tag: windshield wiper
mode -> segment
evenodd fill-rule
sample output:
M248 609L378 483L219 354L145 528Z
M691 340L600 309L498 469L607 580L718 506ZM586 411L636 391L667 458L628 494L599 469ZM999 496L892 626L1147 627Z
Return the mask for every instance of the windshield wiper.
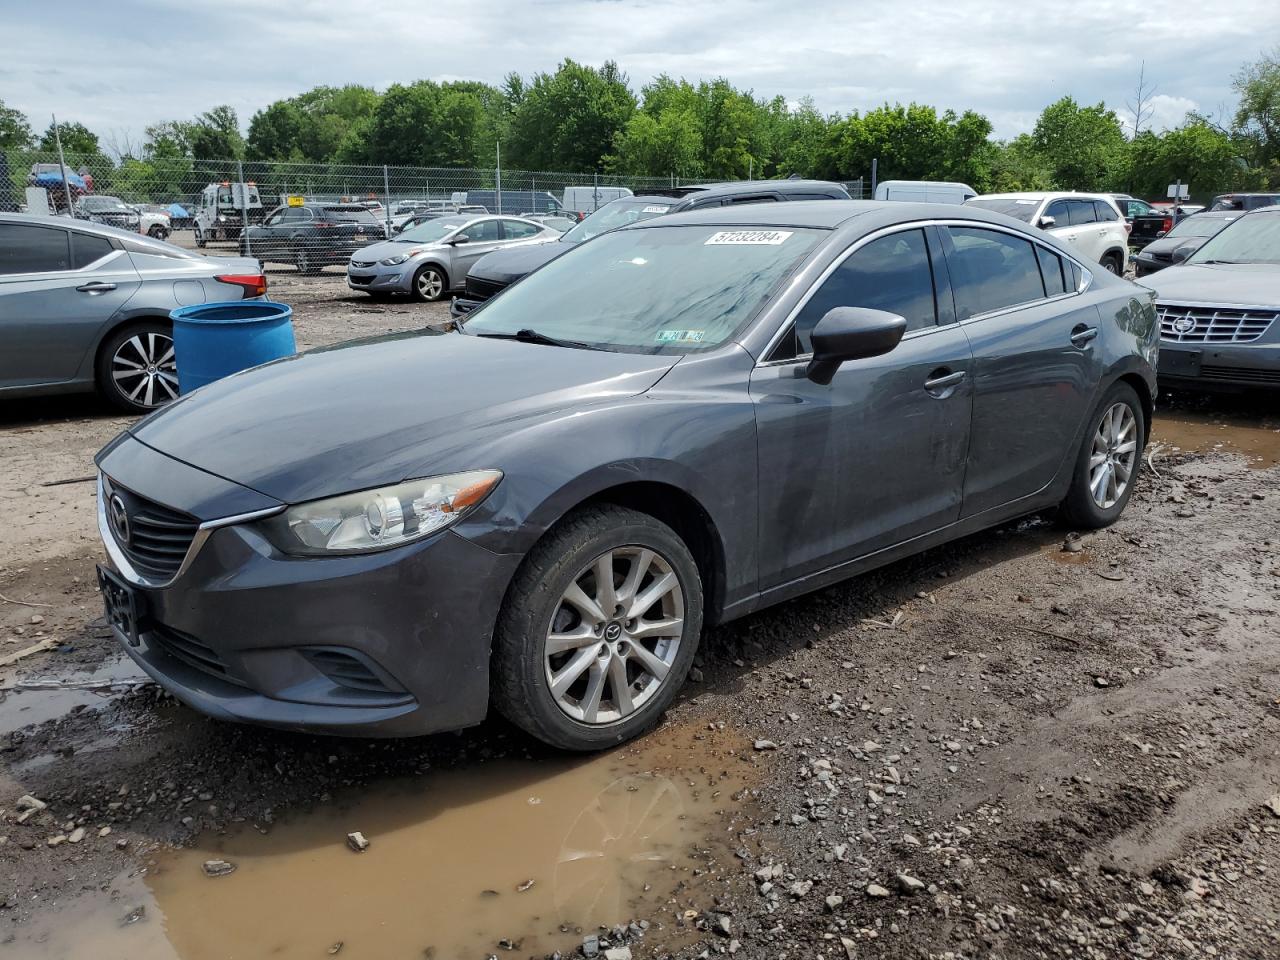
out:
M568 348L598 350L603 349L598 346L580 341L562 339L549 336L529 328L523 328L513 333L499 333L483 332L475 335L479 337L516 340L520 342L541 344Z
M1239 264L1245 261L1228 260L1224 259L1207 259L1198 261L1196 262L1203 264Z

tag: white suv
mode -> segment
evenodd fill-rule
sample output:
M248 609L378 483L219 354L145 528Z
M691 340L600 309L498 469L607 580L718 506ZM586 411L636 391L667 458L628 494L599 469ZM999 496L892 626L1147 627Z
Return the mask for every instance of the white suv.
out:
M1128 264L1128 242L1129 226L1113 198L1105 195L1064 192L1025 192L982 195L968 200L966 204L1007 215L1038 227L1077 249L1085 257L1099 263L1110 272L1123 276Z

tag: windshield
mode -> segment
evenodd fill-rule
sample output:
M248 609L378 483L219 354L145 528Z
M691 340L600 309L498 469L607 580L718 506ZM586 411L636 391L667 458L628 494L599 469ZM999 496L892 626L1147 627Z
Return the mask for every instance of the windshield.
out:
M1040 199L1017 198L976 198L966 201L966 205L1006 215L1030 224L1033 216L1041 203Z
M1280 214L1270 213L1254 213L1230 222L1228 226L1203 244L1186 262L1191 263L1220 262L1239 263L1280 263Z
M394 239L398 242L438 242L468 222L468 218L448 217L443 217L429 220L405 230Z
M82 200L84 209L94 212L106 212L113 211L134 212L117 198L102 196L95 197L87 197Z
M1164 235L1167 237L1211 237L1217 234L1227 225L1232 222L1234 218L1209 217L1197 217L1183 219Z
M541 335L624 352L680 355L714 348L736 335L755 315L770 294L823 235L812 229L725 228L713 226L692 225L628 230L608 234L548 263L473 312L463 327L468 334L513 334L530 328Z
M651 201L628 199L621 199L609 203L593 213L562 236L561 241L567 243L579 243L613 229L664 214L669 210L670 205Z

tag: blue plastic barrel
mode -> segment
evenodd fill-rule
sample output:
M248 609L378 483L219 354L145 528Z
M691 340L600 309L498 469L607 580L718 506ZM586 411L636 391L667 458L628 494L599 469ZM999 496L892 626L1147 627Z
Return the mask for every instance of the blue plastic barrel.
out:
M296 351L290 306L281 303L259 300L208 303L178 308L169 313L173 323L173 336L180 394L186 394L199 387L253 366L293 355Z

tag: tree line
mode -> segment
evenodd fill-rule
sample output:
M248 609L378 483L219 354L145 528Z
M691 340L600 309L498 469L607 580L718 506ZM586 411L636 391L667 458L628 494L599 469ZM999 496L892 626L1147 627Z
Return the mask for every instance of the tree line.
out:
M795 175L840 180L868 177L875 158L880 179L963 180L982 192L1023 189L1105 190L1159 197L1175 179L1191 184L1197 194L1219 190L1280 188L1280 54L1279 48L1242 67L1232 83L1240 101L1234 115L1222 119L1191 112L1174 130L1144 130L1141 96L1129 123L1106 104L1081 104L1068 95L1044 108L1031 132L1006 140L993 139L991 122L977 111L954 112L920 104L888 104L868 111L822 114L808 98L796 104L738 89L723 78L696 83L663 75L636 90L614 62L595 68L567 59L554 70L525 78L512 73L498 86L472 81L398 83L381 92L365 86L320 87L272 103L252 115L245 133L233 108L219 105L192 119L152 124L140 145L118 145L114 161L106 157L98 135L77 122L61 126L62 145L72 165L113 163L118 175L161 178L191 162L225 160L493 168L499 145L504 168L698 179L768 178ZM53 125L37 138L26 116L0 102L0 149L53 149Z

